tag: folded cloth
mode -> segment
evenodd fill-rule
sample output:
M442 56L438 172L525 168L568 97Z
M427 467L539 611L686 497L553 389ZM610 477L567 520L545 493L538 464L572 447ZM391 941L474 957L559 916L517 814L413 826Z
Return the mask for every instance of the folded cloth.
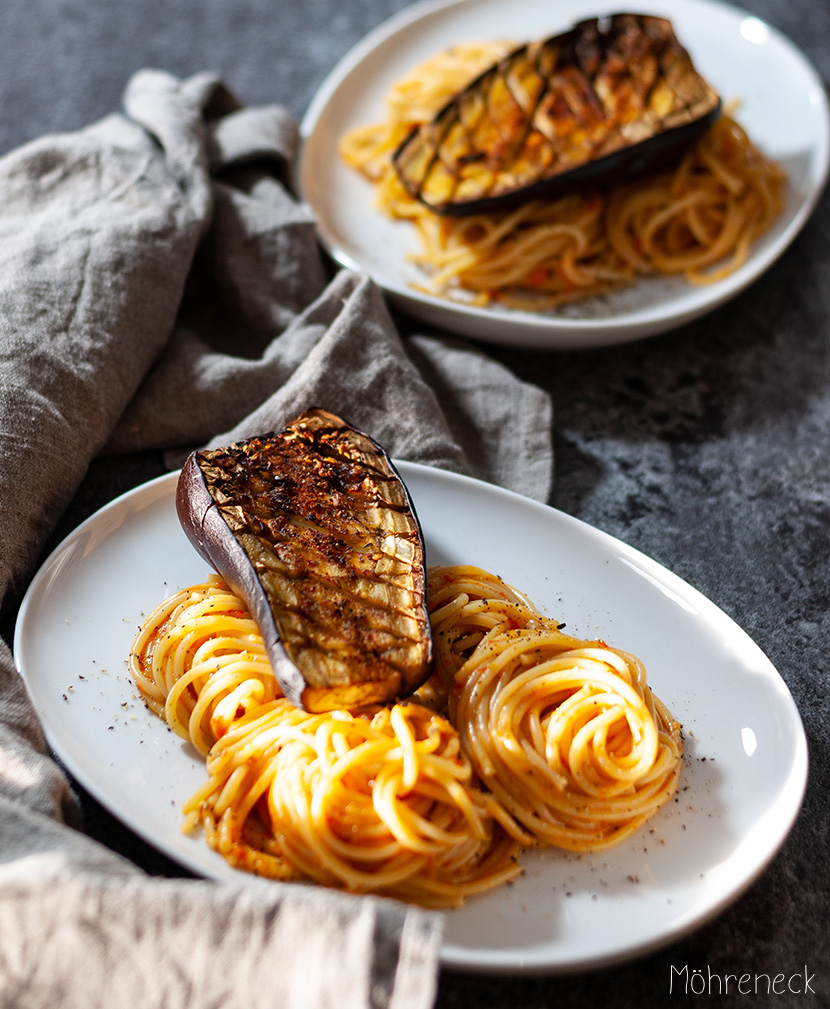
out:
M180 80L158 71L142 71L129 82L123 110L77 133L42 138L0 159L0 597L8 611L19 599L52 529L95 458L156 450L174 467L189 449L276 429L310 405L330 408L374 436L394 456L466 472L544 500L551 490L551 401L468 343L433 334L401 336L376 286L362 273L330 270L318 251L312 214L290 194L289 173L297 142L296 126L280 107L244 108L223 83L208 74ZM434 1001L442 928L441 916L395 902L294 885L263 887L153 878L83 834L70 784L50 755L7 645L0 642L0 1004L21 1007L242 1006L422 1009Z

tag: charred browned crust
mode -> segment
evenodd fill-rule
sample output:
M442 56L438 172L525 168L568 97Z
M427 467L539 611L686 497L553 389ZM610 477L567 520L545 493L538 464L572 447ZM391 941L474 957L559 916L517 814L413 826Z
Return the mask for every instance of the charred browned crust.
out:
M432 658L432 639L426 603L425 549L419 523L407 490L384 450L368 436L327 411L313 408L283 429L222 448L193 453L184 464L177 489L177 509L182 526L195 547L246 603L260 628L276 676L286 696L299 706L316 711L381 703L412 693L429 675Z
M453 98L429 123L413 129L392 157L395 170L407 191L438 214L461 214L502 208L535 196L553 197L578 187L628 179L660 167L691 144L720 115L720 98L697 72L688 53L676 37L670 21L653 15L622 14L585 20L563 34L521 46L480 75Z

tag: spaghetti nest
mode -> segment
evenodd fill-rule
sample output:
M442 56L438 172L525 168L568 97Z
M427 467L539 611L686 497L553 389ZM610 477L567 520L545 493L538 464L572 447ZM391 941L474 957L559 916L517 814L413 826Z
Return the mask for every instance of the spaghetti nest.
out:
M161 602L143 623L130 654L130 671L146 703L155 714L164 719L176 734L190 741L201 755L206 755L212 746L238 718L281 695L256 624L241 601L216 576L210 576L206 582L177 592Z
M524 596L479 568L459 567L431 571L429 596L438 657L437 675L443 683L449 714L478 775L511 818L506 827L524 845L555 846L575 851L590 851L610 846L635 830L674 794L682 763L680 727L647 686L645 668L639 658L598 641L586 641L563 634L558 623L541 615Z
M389 217L411 221L417 231L421 252L410 257L424 272L424 291L481 305L495 300L506 306L531 309L551 308L627 285L641 277L682 274L691 284L707 284L730 274L745 261L752 243L768 230L783 208L784 171L758 150L738 123L725 113L673 168L622 186L576 191L556 199L531 199L512 210L452 217L436 215L406 191L394 171L391 156L413 127L426 122L469 81L512 48L506 43L458 46L423 63L390 89L385 122L351 130L341 139L340 152L345 162L376 184L376 206Z
M209 844L233 866L274 879L306 879L356 892L375 892L432 907L451 907L518 876L517 854L526 846L553 846L583 852L611 845L636 828L674 793L682 761L679 727L647 687L645 669L637 658L602 644L568 637L519 592L481 569L462 566L431 569L428 595L437 654L433 677L411 698L388 707L314 714L295 709L281 694L263 653L261 637L240 601L217 576L170 596L142 624L129 660L135 682L151 709L206 756L207 781L184 805L186 829L203 828Z

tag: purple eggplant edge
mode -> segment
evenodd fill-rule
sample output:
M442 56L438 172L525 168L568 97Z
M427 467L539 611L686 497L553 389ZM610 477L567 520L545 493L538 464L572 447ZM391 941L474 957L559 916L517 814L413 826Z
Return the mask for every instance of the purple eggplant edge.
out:
M253 617L260 631L268 658L275 676L285 696L297 707L302 707L302 692L306 684L299 670L290 659L282 644L266 592L248 555L223 517L211 493L199 464L199 451L191 453L184 464L177 483L176 502L177 515L187 537L202 558L217 572L221 566L226 569L220 573L231 589L251 608ZM205 547L208 540L212 549Z

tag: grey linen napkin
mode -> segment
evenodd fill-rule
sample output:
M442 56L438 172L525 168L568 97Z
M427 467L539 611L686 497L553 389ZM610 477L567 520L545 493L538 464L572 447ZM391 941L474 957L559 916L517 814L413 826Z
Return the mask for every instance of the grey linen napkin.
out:
M173 467L190 448L275 429L311 404L328 407L369 432L398 457L467 472L545 500L549 494L552 468L550 401L469 344L430 334L401 338L376 286L362 274L342 270L329 280L317 247L312 216L285 184L296 143L296 126L279 107L244 108L220 81L206 74L181 81L162 72L142 71L128 83L123 110L79 132L40 139L0 159L0 598L7 609L19 601L49 534L96 457L162 450ZM0 641L0 1004L18 1007L239 1006L425 1009L434 1002L442 917L390 901L283 884L264 888L153 878L83 834L70 784L51 757L7 645Z

